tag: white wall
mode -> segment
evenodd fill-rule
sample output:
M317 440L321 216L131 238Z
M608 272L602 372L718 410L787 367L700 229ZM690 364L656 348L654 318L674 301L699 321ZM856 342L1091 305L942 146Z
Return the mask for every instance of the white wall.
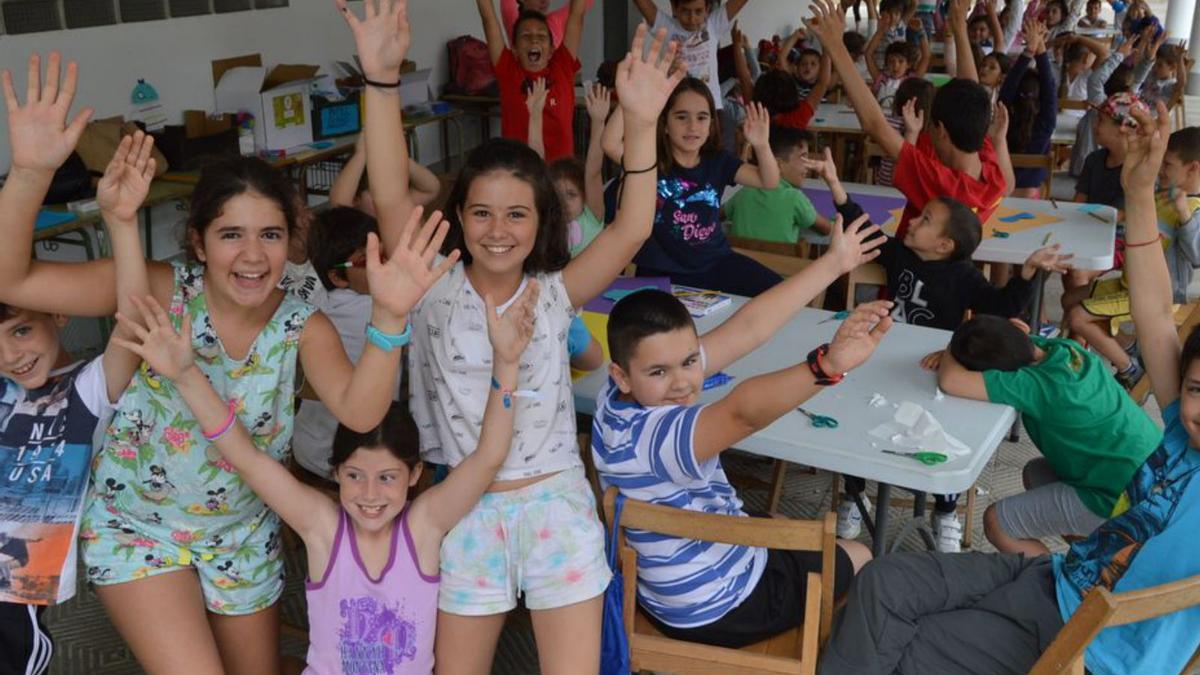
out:
M129 95L138 78L144 78L156 88L173 124L180 122L182 109L213 109L211 60L259 51L267 64L286 63L314 63L329 70L335 60L348 60L354 52L353 39L330 0L291 0L291 7L3 37L0 41L0 67L14 71L18 91L23 98L27 56L33 51L57 50L80 63L81 78L76 104L95 107L98 118L130 112ZM413 30L413 45L408 56L421 67L433 66L439 90L447 68L445 42L461 34L483 35L474 0L410 0L409 12ZM585 76L590 77L602 59L602 2L598 0L587 20L581 54ZM440 148L434 127L422 129L422 160L440 160ZM9 160L7 119L0 119L0 174L8 172ZM352 2L350 7L361 13L362 3ZM477 138L468 128L467 139Z

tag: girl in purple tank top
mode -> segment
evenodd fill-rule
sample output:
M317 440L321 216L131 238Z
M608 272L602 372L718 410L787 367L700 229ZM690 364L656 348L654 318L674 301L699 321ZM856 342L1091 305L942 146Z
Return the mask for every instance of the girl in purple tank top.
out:
M171 380L193 412L203 432L252 489L305 541L309 574L307 593L310 638L306 674L393 675L433 672L441 542L444 536L474 507L505 460L512 440L519 359L532 335L538 288L534 281L502 315L497 313L492 297L485 298L489 340L493 349L492 381L477 447L446 479L408 502L408 492L421 474L416 425L401 404L394 403L379 426L362 434L339 425L333 443L331 467L340 489L338 503L294 477L283 465L257 449L234 413L237 401L224 402L195 364L191 343L174 329L165 311L151 298L133 300L141 316L118 318L137 339L123 342L161 376ZM402 245L392 256L413 254Z

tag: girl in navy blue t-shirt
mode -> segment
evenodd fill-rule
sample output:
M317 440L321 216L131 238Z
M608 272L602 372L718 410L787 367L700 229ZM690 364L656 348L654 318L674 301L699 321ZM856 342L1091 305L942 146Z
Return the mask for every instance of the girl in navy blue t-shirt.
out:
M720 208L723 189L734 184L771 190L779 185L779 167L769 145L769 115L761 105L750 104L743 134L754 149L758 166L747 164L720 147L720 131L715 106L707 85L697 78L685 78L672 93L658 122L659 157L656 212L653 233L634 259L638 276L668 276L674 283L754 297L780 281L782 277L757 262L733 251L721 226ZM605 133L605 151L614 161L621 162L620 141L624 132L621 123L610 124ZM620 181L613 181L606 192L606 203L615 206ZM636 171L647 167L624 167L626 171Z

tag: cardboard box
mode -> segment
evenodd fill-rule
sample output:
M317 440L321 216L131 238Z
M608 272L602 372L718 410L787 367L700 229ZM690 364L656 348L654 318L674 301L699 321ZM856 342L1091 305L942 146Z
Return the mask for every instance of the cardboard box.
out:
M183 114L184 125L165 125L163 129L155 134L156 147L162 151L173 170L194 171L217 157L238 155L238 132L236 128L234 114L225 114L211 117L202 110L185 110Z
M309 94L318 80L319 65L278 65L268 70L262 66L261 54L251 54L246 56L212 61L215 98L215 111L220 112L248 112L255 117L254 134L256 147L260 150L284 150L311 143L313 139L311 118L313 113Z

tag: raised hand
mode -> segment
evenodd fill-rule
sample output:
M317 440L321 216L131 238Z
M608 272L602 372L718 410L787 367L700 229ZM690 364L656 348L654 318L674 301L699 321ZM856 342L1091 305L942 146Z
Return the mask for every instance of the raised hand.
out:
M1156 117L1152 117L1144 105L1130 106L1129 114L1138 124L1122 124L1121 131L1126 147L1126 157L1122 166L1121 177L1122 186L1128 195L1136 191L1153 191L1162 163L1171 129L1170 120L1163 102L1156 102Z
M370 80L391 83L399 79L399 70L411 44L411 33L407 12L407 0L364 0L364 18L360 19L347 7L347 0L334 0L335 4L353 33L359 58L365 75Z
M747 107L747 116L742 130L747 141L756 149L769 147L770 115L763 105L753 101Z
M437 280L457 262L460 251L454 250L436 267L432 265L448 231L449 223L442 219L442 212L434 211L424 223L420 225L423 208L415 207L400 234L399 243L385 262L380 261L379 239L373 232L368 235L366 255L368 282L373 304L397 317L406 316Z
M1140 40L1140 36L1131 36L1124 40L1116 49L1117 52L1128 58L1133 52L1136 47L1137 47Z
M994 106L993 115L988 130L988 135L993 141L993 143L997 143L1002 139L1006 139L1009 122L1009 114L1006 106L1002 103L997 101Z
M122 138L97 187L96 200L108 225L137 223L137 211L145 200L155 173L155 161L151 155L154 138L139 130Z
M59 83L61 58L58 52L50 52L43 84L41 76L41 60L36 52L29 57L26 102L22 105L17 98L10 70L5 69L0 75L9 122L9 134L12 168L54 172L67 158L74 149L93 111L90 107L82 109L70 122L66 122L77 85L77 67L74 61L68 62L61 87Z
M1072 269L1068 262L1073 258L1073 254L1060 254L1061 244L1056 244L1042 247L1032 253L1026 260L1022 268L1022 276L1027 280L1032 279L1035 273L1039 270L1051 273L1066 273Z
M890 313L893 303L889 301L876 301L859 305L850 316L843 321L830 344L829 351L824 360L829 374L838 374L847 372L865 362L877 348L882 338L891 327L893 322Z
M526 106L532 118L535 116L540 117L543 113L547 97L547 87L545 78L537 78L533 82L526 96Z
M902 116L905 127L905 134L906 138L915 138L923 128L924 118L923 119L924 111L916 108L917 98L911 98L906 101L902 107Z
M630 51L618 66L615 81L619 101L626 118L626 124L635 123L654 126L670 95L687 73L682 69L671 69L678 51L678 43L668 42L666 29L659 30L654 36L649 51L643 49L649 28L642 22L635 33Z
M520 296L501 314L497 313L496 306L490 295L484 297L486 311L489 340L492 346L494 359L501 363L512 365L519 363L520 356L528 345L533 332L539 288L536 280L530 278Z
M811 159L806 157L801 160L804 169L813 173L824 180L827 183L831 184L839 181L836 164L833 160L830 149L828 146L823 151L823 155L822 159Z
M589 117L594 125L596 124L603 125L607 119L611 108L611 91L606 87L599 83L594 83L585 93L586 106Z
M830 243L826 254L837 262L842 272L846 273L877 257L880 253L878 249L887 238L880 235L879 225L862 226L869 220L865 213L850 224L848 228L843 228L843 219L839 213L831 223Z
M731 42L735 49L745 49L748 45L748 41L744 33L740 30L738 22L735 20L731 28Z
M835 0L814 0L810 8L813 15L807 22L809 29L826 49L841 43L842 37L846 30L845 14L839 2Z
M181 331L176 331L166 312L152 295L141 297L135 296L129 297L139 316L133 317L117 312L116 317L118 323L132 339L122 337L120 331L109 338L118 345L142 358L157 374L174 382L196 364L191 341L190 317L185 313L182 319Z
M971 0L949 0L948 7L948 15L947 22L953 30L965 29L967 18L970 12L971 4Z

